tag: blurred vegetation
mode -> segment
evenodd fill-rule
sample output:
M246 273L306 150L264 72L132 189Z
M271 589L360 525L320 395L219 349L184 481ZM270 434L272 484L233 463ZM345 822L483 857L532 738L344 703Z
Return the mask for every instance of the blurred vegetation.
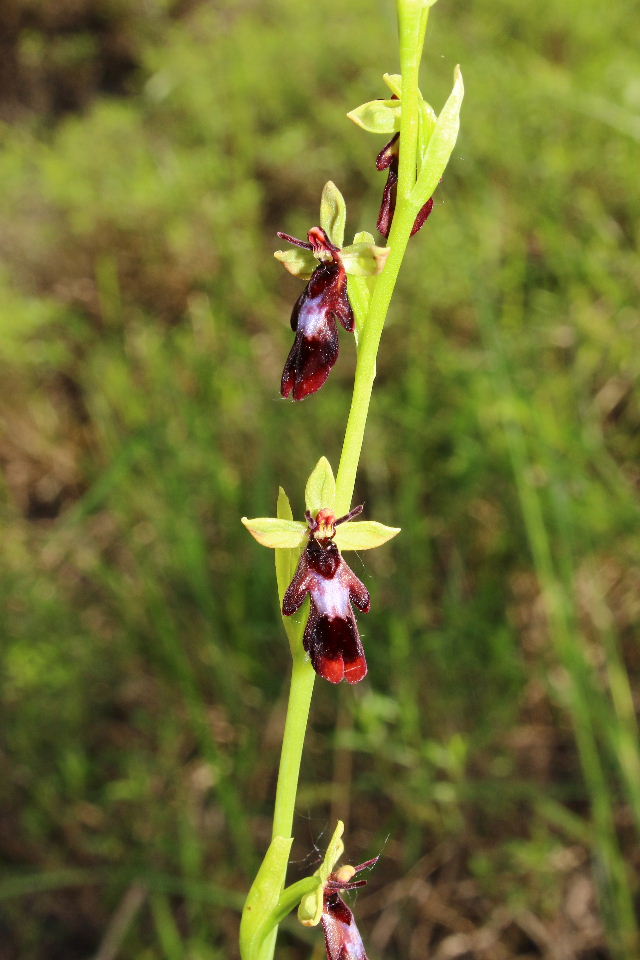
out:
M373 166L379 143L347 124L345 111L383 92L381 72L397 70L391 0L306 7L291 0L214 3L115 0L12 0L3 7L0 125L0 460L2 464L2 670L0 956L3 960L234 958L239 905L267 842L289 663L275 602L272 556L247 537L238 516L272 514L279 482L301 512L304 479L321 452L337 463L355 359L348 337L328 387L298 408L278 400L279 375L290 344L289 313L300 286L272 260L275 229L300 235L316 221L321 185L332 177L348 198L349 230L372 229L384 178ZM383 343L357 496L372 517L404 527L396 542L350 563L372 588L373 611L362 624L371 677L355 690L318 685L303 771L292 879L310 870L338 812L348 823L348 854L354 861L385 854L357 908L371 959L637 958L640 768L636 722L640 675L639 400L640 343L637 161L640 136L640 59L631 0L475 4L443 0L431 18L422 88L438 110L460 61L467 87L462 134L427 228L413 241ZM309 958L314 938L292 921L281 933L280 960Z

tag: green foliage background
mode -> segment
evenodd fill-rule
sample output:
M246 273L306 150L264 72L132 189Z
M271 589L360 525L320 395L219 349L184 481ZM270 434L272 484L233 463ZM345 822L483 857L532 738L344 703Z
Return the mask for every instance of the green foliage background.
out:
M298 407L278 399L279 373L290 345L289 310L301 287L271 258L277 228L299 236L316 221L321 187L333 178L348 199L348 232L373 228L384 178L373 165L380 142L348 124L345 111L384 92L380 74L397 69L391 0L307 5L287 0L204 3L13 0L5 9L0 136L0 371L2 734L0 745L2 960L234 958L241 900L267 842L289 667L288 648L277 613L272 556L249 539L238 517L272 514L279 482L302 512L304 479L321 453L337 464L354 369L354 344L343 335L341 357L325 390ZM404 528L398 540L351 563L372 590L373 610L362 624L371 677L356 690L318 684L303 772L292 880L311 870L337 814L347 820L347 852L353 861L384 853L358 911L371 958L637 958L635 924L640 816L640 765L634 707L638 700L640 348L638 232L639 50L629 1L441 2L431 16L422 89L438 111L460 61L467 88L461 136L426 229L412 242L383 342L357 494L369 516ZM291 922L283 931L278 957L307 958L319 937Z

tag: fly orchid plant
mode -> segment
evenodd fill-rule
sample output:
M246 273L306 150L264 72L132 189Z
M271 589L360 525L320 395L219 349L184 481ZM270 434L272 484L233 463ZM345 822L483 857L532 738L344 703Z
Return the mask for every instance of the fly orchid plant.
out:
M399 533L399 529L369 519L356 521L364 507L351 505L376 368L376 357L385 320L409 239L422 228L433 209L433 195L441 180L457 139L464 88L460 71L456 66L452 92L437 116L418 88L419 70L430 7L437 0L397 0L401 73L382 76L391 96L362 104L347 115L366 132L385 136L389 142L377 153L376 168L388 171L377 223L386 245L377 245L369 232L356 233L353 243L345 246L346 202L331 180L322 190L319 224L310 228L305 241L280 232L278 236L294 247L274 254L290 273L307 282L290 315L295 339L284 365L280 389L283 397L300 402L324 387L339 354L338 323L355 336L357 360L352 398L336 477L327 459L321 456L306 482L304 515L295 520L287 494L280 487L275 517L243 518L244 525L259 543L274 550L279 601L292 656L292 673L276 792L271 843L250 889L242 915L240 938L241 960L273 960L279 922L299 904L299 918L304 925L323 925L328 960L366 960L366 953L352 913L340 895L365 883L352 877L375 864L374 859L353 867L334 868L343 851L341 821L330 843L323 863L316 873L285 887L301 758L315 677L319 676L333 684L362 682L367 673L367 663L353 607L366 614L370 608L370 593L344 560L343 551L377 548Z

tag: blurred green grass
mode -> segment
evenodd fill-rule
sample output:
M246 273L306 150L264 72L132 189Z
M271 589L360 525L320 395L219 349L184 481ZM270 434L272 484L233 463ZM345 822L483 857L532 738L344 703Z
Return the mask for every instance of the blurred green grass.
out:
M50 25L23 31L16 42L17 62L34 85L26 106L12 106L0 128L0 303L3 704L0 908L5 929L0 958L234 958L239 904L267 840L288 674L288 652L276 609L272 557L248 540L238 517L272 513L279 482L301 512L304 479L321 452L338 461L355 355L347 338L327 389L298 408L278 400L279 374L290 343L289 313L300 288L271 258L277 228L299 235L315 221L322 183L333 178L348 198L349 231L372 228L383 183L372 162L381 144L347 124L345 112L382 92L381 73L396 70L393 5L360 1L306 10L291 0L249 2L221 7L123 4L101 8L102 24L61 29L49 62ZM460 61L467 88L461 136L428 226L412 244L383 342L357 494L371 516L404 527L396 542L352 564L372 589L373 611L362 625L371 674L361 689L317 689L302 781L295 858L303 862L338 813L349 821L349 856L385 854L358 911L371 957L635 957L640 769L634 708L638 697L638 465L640 344L637 169L640 93L632 3L554 2L525 7L509 0L472 7L443 0L431 17L422 89L438 110ZM311 942L291 923L282 934L279 957L308 958ZM102 67L106 37L127 67L117 84Z

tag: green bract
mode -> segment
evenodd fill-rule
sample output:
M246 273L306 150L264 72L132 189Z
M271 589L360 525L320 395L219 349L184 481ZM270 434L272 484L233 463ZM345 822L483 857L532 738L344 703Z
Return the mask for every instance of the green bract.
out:
M341 838L344 831L344 823L338 819L334 833L329 843L323 862L312 876L320 878L320 884L316 890L302 897L298 910L298 919L304 926L315 926L319 923L322 916L324 887L337 862L344 852L344 844Z
M361 242L344 247L341 252L342 263L347 273L360 277L371 276L381 272L385 265L390 252L390 247L379 247L370 242Z
M425 150L417 181L411 195L413 200L417 203L432 195L439 182L446 167L456 142L459 130L459 116L464 93L463 79L459 66L455 67L454 74L454 86L438 118Z
M392 134L398 132L400 128L401 110L400 100L390 100L374 100L363 104L346 114L351 120L367 132L381 134Z
M320 226L324 229L332 243L338 247L342 247L344 240L344 235L346 220L346 206L343 196L338 188L332 181L328 181L323 188L320 206Z

